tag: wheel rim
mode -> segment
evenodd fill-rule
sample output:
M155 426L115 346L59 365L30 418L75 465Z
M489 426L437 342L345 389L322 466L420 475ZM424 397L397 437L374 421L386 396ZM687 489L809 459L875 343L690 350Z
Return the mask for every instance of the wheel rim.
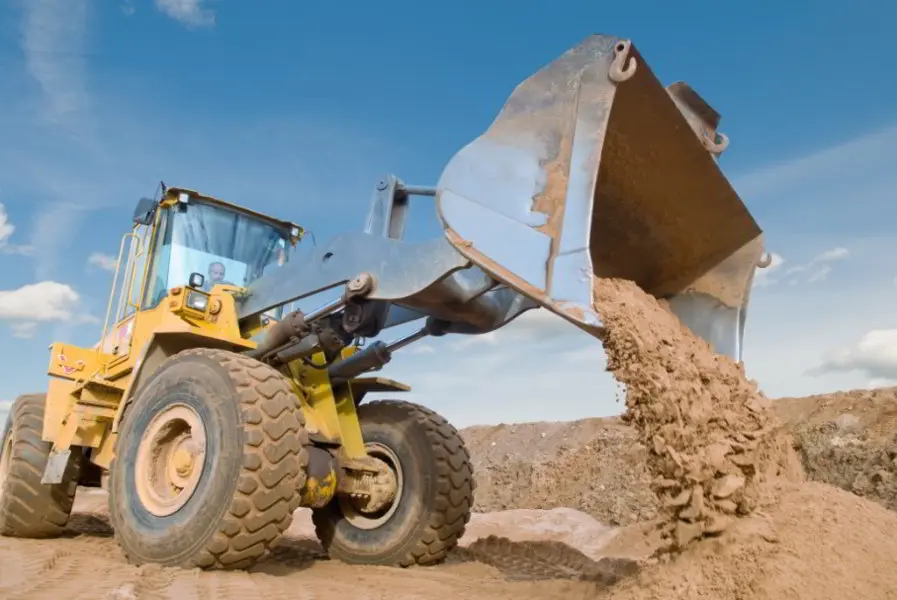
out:
M394 494L392 499L387 506L373 513L362 512L356 505L353 499L342 496L337 497L343 515L350 524L359 529L370 530L380 527L390 519L400 505L404 483L403 470L400 460L393 450L382 444L372 442L365 445L368 455L385 463L394 476L396 481Z
M0 448L0 500L2 500L5 490L8 473L10 468L13 443L13 438L11 430Z
M182 508L192 496L198 484L205 462L206 438L204 424L198 414L191 408L181 403L167 407L156 415L145 430L138 448L135 472L137 494L145 509L155 516L162 517L170 515Z

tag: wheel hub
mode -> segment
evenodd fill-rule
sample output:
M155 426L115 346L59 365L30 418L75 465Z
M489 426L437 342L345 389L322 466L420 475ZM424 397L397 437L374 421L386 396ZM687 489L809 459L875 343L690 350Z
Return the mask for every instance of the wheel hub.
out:
M395 473L387 462L375 457L371 457L374 464L379 469L379 473L373 476L371 484L370 495L360 497L355 503L357 508L362 512L366 514L373 514L386 508L392 503L396 496L397 488L397 478Z
M366 448L373 464L378 468L379 472L371 477L369 492L365 494L356 494L351 497L340 496L338 501L345 517L353 526L362 529L375 529L389 520L398 507L404 483L403 473L398 456L389 448L379 443L367 443Z
M154 416L143 435L138 450L135 471L137 494L144 507L152 514L160 517L172 514L181 508L190 499L197 485L205 463L205 450L206 440L204 424L198 414L191 408L181 404L168 407Z

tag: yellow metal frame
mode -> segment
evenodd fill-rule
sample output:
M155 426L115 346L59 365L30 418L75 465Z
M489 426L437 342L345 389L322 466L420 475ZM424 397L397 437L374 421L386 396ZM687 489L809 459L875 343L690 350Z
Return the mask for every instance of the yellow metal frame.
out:
M95 348L83 348L58 342L50 347L49 377L42 439L53 444L54 452L63 452L74 446L92 448L91 461L104 469L108 468L113 457L119 425L128 403L142 383L169 357L188 348L213 347L238 351L255 348L256 344L250 339L267 328L260 317L240 327L233 293L242 288L220 285L214 286L204 311L193 310L185 302L189 293L203 293L183 286L171 289L164 300L151 309L142 310L148 278L152 272L160 224L164 211L178 203L178 196L183 193L289 228L295 234L291 240L294 246L305 231L293 223L276 220L251 210L182 188L168 188L150 224L134 226L122 239L100 340ZM311 435L341 444L343 459L359 459L367 456L355 406L360 397L371 391L408 391L407 385L384 378L359 378L341 386L332 387L327 372L297 361L287 366L284 374L292 381ZM119 304L113 307L127 239L131 240ZM114 322L126 306L134 311L110 327L110 318ZM313 364L323 365L323 353L312 357ZM346 348L341 355L345 358L355 352L355 348ZM138 233L142 226L146 228L143 246ZM142 256L146 257L139 275L136 268ZM134 303L135 285L140 286Z

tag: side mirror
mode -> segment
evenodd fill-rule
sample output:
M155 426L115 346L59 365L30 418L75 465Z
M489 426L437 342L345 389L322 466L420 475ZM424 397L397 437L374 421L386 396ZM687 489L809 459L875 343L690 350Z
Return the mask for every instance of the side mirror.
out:
M132 219L135 224L142 225L148 225L152 223L156 207L156 203L152 199L146 198L140 198L136 205Z

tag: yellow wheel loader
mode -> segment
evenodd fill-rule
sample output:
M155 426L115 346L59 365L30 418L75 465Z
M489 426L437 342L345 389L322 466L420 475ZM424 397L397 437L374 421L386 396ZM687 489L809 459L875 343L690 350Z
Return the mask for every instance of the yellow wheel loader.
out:
M289 526L295 509L310 507L318 538L332 557L351 563L406 566L437 563L457 544L471 515L475 485L468 451L455 428L434 411L414 403L392 400L362 403L368 393L409 390L408 386L374 375L400 349L426 336L483 334L501 328L529 309L547 310L598 338L602 327L591 298L594 277L624 277L664 300L684 323L722 352L740 361L745 314L755 269L762 264L762 233L716 163L728 140L717 131L720 116L685 83L663 87L629 40L595 34L519 84L490 128L452 157L435 187L415 187L389 175L376 184L364 229L317 245L306 242L304 228L186 189L164 186L158 198L138 201L132 231L124 236L101 341L91 349L56 342L50 348L47 394L25 395L15 401L0 444L0 534L26 538L58 536L67 524L76 488L106 483L114 534L130 562L205 568L247 568L267 555ZM411 200L435 202L445 235L418 244L402 240ZM419 331L393 342L361 343L394 326L421 321ZM293 303L329 291L342 292L310 313L284 310Z

